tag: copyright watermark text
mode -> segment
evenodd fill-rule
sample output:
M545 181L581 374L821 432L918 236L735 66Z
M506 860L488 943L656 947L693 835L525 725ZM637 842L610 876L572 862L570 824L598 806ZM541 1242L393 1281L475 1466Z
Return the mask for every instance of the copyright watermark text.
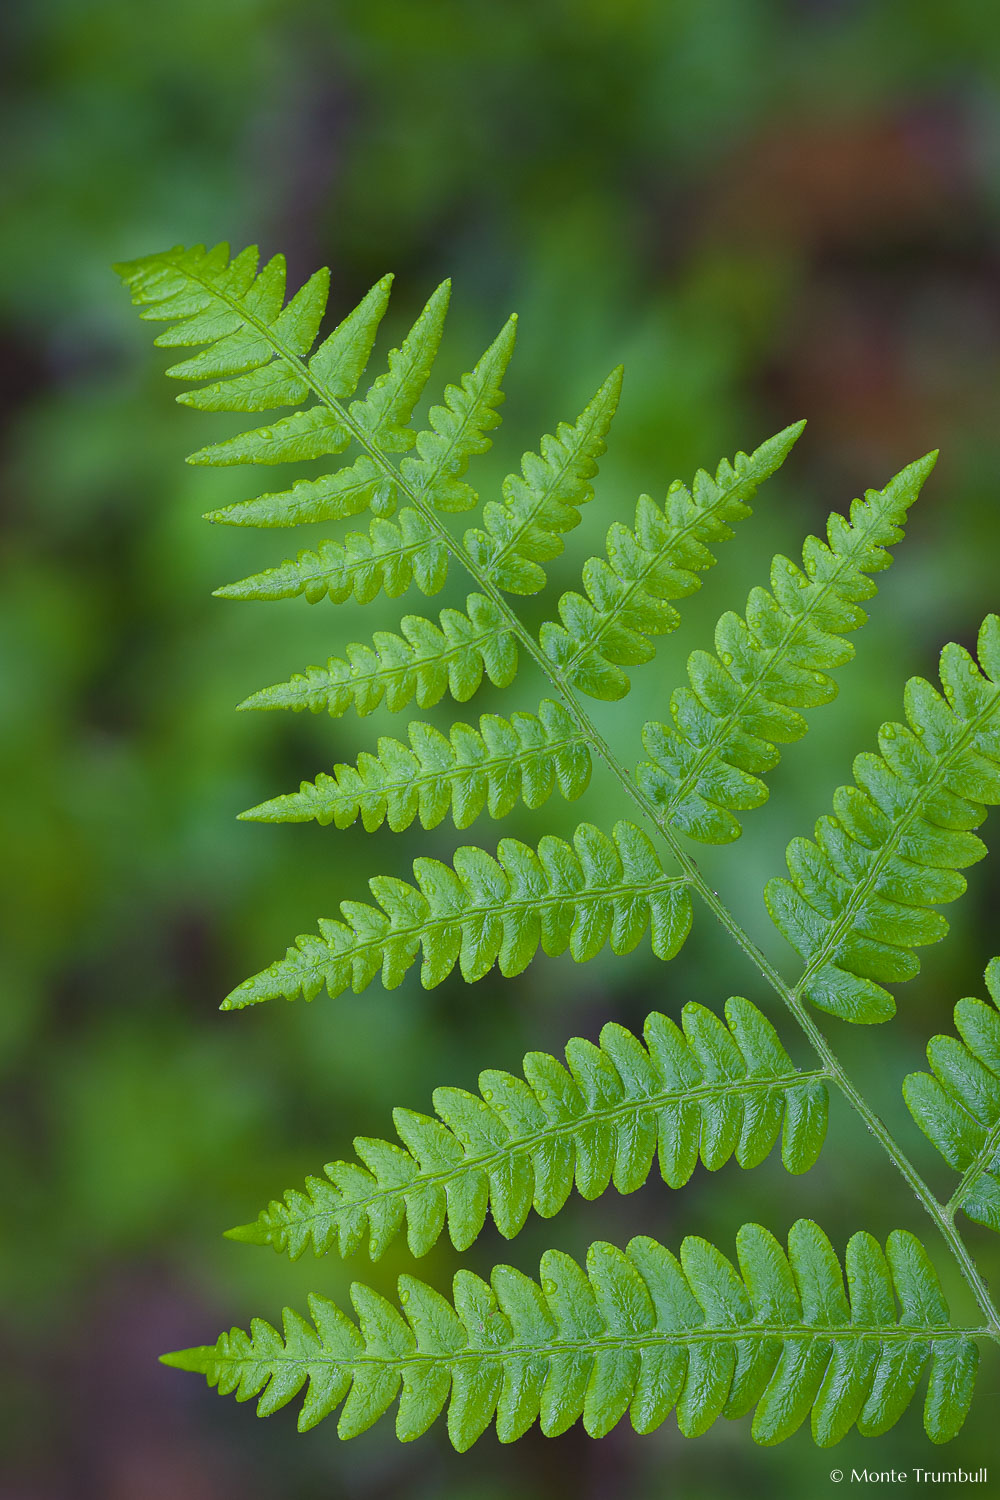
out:
M989 1472L985 1466L972 1471L960 1467L952 1470L937 1470L915 1467L908 1470L852 1469L848 1471L833 1469L830 1473L830 1480L835 1483L842 1482L872 1484L935 1484L940 1483L963 1484L987 1484Z

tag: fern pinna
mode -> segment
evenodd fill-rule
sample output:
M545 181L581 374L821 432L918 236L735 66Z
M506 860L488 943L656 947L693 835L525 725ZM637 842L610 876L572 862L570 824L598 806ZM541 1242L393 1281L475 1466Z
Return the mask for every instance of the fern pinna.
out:
M628 795L637 822L580 822L572 837L458 846L449 862L418 857L410 881L390 872L368 881L372 902L350 900L224 1000L224 1007L400 984L417 964L422 985L521 973L540 950L586 962L606 946L625 955L647 936L658 959L672 960L690 931L694 898L714 914L815 1051L815 1067L795 1068L772 1022L748 999L647 1018L642 1041L617 1024L566 1044L565 1060L529 1052L521 1076L487 1069L475 1094L444 1086L433 1093L433 1114L395 1110L396 1141L359 1136L355 1160L334 1162L229 1235L282 1252L380 1256L401 1234L419 1257L447 1230L459 1251L473 1244L488 1215L512 1239L532 1213L555 1216L575 1186L583 1198L634 1191L653 1173L680 1190L696 1165L755 1167L779 1145L788 1172L808 1171L822 1147L830 1089L844 1095L896 1166L956 1258L982 1316L978 1327L955 1327L925 1247L909 1232L852 1235L841 1258L818 1225L800 1219L783 1249L766 1228L748 1223L736 1235L738 1269L707 1241L688 1237L675 1256L649 1238L592 1246L585 1270L556 1249L543 1256L539 1282L503 1265L487 1281L459 1270L450 1302L414 1277L400 1277L400 1310L360 1283L351 1292L357 1323L324 1297L310 1298L311 1323L286 1310L283 1334L264 1321L165 1359L272 1413L305 1387L302 1429L341 1407L340 1435L363 1432L398 1399L398 1437L418 1437L446 1407L450 1440L464 1450L492 1423L506 1442L537 1421L552 1435L579 1419L597 1437L625 1416L647 1433L672 1412L687 1436L752 1410L754 1439L778 1443L809 1417L818 1444L889 1428L927 1377L923 1425L936 1443L958 1432L972 1396L979 1340L1000 1341L1000 1316L956 1223L956 1213L1000 1229L1000 1025L995 1008L967 999L955 1011L961 1038L937 1037L903 1091L916 1123L961 1177L950 1201L941 1203L839 1062L817 1015L876 1025L895 1013L890 986L917 974L916 949L948 931L938 907L956 899L985 847L975 832L1000 796L1000 617L984 621L976 658L956 644L942 651L939 688L918 677L906 684L903 718L885 724L809 837L789 844L786 875L767 884L767 910L803 966L788 980L762 954L700 873L684 840L728 844L769 794L765 776L836 692L835 678L936 454L917 460L805 541L800 561L778 555L740 614L728 610L641 735L633 770L596 727L585 699L619 700L632 688L627 669L650 661L690 595L802 432L800 423L612 521L604 548L534 631L517 611L516 597L539 593L592 491L622 382L616 369L576 418L539 440L463 534L448 518L480 505L465 473L491 442L516 329L511 318L475 365L415 422L441 339L450 288L441 285L368 385L363 384L392 283L386 276L321 340L330 278L322 270L286 301L284 262L222 247L170 250L118 268L143 316L169 324L158 345L201 348L167 372L194 385L177 399L200 410L286 414L194 453L194 464L282 465L332 459L328 471L210 513L216 523L273 528L367 516L367 530L348 530L217 592L226 598L342 600L439 594L453 575L470 591L431 619L418 613L249 698L243 708L368 713L471 700L484 680L510 688L527 659L549 685L549 697L441 730L423 721L241 815L268 821L459 828L585 794L597 761ZM998 959L986 979L1000 1002Z

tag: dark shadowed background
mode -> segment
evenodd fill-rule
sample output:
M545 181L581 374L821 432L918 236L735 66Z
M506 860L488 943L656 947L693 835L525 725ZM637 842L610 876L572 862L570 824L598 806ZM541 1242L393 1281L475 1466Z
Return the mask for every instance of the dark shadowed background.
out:
M300 1440L290 1409L265 1422L155 1358L318 1290L340 1298L355 1275L387 1291L409 1259L399 1246L380 1263L288 1260L220 1238L275 1193L349 1150L353 1135L386 1133L393 1104L425 1110L438 1083L474 1087L478 1071L648 1013L744 992L771 1011L798 1059L799 1043L703 914L680 960L537 961L521 981L398 991L219 1015L219 998L376 873L464 841L449 828L399 838L236 823L236 812L365 747L392 722L235 715L245 694L398 619L401 606L246 605L211 599L210 589L283 555L284 538L208 527L201 512L252 492L241 472L186 469L181 459L226 422L181 410L109 263L179 242L227 240L288 252L293 283L328 262L341 314L387 268L398 273L393 332L444 274L456 283L440 381L468 366L512 308L522 328L498 445L474 475L488 489L553 422L574 415L612 364L626 362L625 394L595 502L555 576L566 587L606 524L681 477L806 415L808 433L627 703L604 716L619 744L665 704L687 653L804 532L931 446L943 451L834 707L818 711L737 849L705 853L704 868L770 951L759 892L791 834L807 831L914 671L930 672L944 639L971 643L983 612L1000 607L997 402L1000 341L1000 13L978 0L786 0L367 1L161 0L21 0L4 8L0 413L4 445L0 669L3 940L0 1021L0 1475L1 1500L448 1500L825 1494L831 1466L935 1464L915 1409L890 1436L819 1453L805 1430L776 1451L754 1449L744 1420L690 1443L669 1423L644 1440L623 1426L597 1445L580 1432L452 1454L440 1429L402 1449L388 1420L344 1446L330 1421ZM836 1107L823 1162L805 1179L729 1166L673 1195L659 1182L530 1224L510 1247L490 1229L462 1261L483 1272L499 1258L530 1272L549 1243L578 1253L592 1238L705 1233L731 1254L737 1224L758 1218L781 1234L801 1212L819 1217L840 1249L853 1229L925 1228L918 1209L853 1117ZM829 1030L932 1180L948 1192L946 1172L903 1114L898 1084L999 947L997 863L979 871L891 1026ZM972 1468L995 1455L1000 1360L985 1358L977 1407L947 1458ZM573 828L577 811L558 801L515 825L526 836ZM443 1290L460 1259L442 1242L419 1271ZM926 1237L960 1313L969 1304L928 1224ZM996 1241L970 1230L983 1270L1000 1277Z

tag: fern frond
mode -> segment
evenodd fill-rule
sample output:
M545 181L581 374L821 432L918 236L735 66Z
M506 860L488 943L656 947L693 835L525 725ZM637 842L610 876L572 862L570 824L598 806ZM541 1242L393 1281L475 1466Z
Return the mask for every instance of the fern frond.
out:
M1000 617L991 614L980 629L978 650L981 669L965 649L950 643L941 654L940 672L944 698L923 678L911 678L904 693L907 724L887 723L879 733L879 754L860 754L853 763L857 786L841 787L834 797L834 814L817 821L814 842L796 838L787 848L789 879L773 879L766 888L767 907L774 923L808 965L796 990L820 1008L855 1022L880 1022L894 1015L896 1003L880 983L912 979L921 967L913 949L940 940L948 931L947 921L930 907L957 899L967 886L958 871L982 859L987 849L973 832L985 819L987 806L1000 804Z
M542 700L538 714L514 713L510 720L483 714L478 731L465 723L454 723L447 738L431 725L413 721L408 727L410 746L388 737L379 738L377 756L363 751L356 766L339 764L332 775L320 775L315 782L302 782L298 792L273 798L239 815L243 820L273 822L317 822L346 829L360 817L367 832L388 823L395 832L407 828L418 818L425 829L436 827L450 811L457 829L468 828L486 808L493 819L507 815L520 800L531 809L539 807L558 789L568 801L582 796L590 779L591 759L586 738L565 709L553 700Z
M436 704L446 693L459 702L468 701L477 691L485 674L495 686L508 686L517 674L518 650L508 619L494 602L479 594L468 595L465 614L449 608L440 611L439 624L411 614L401 620L401 633L375 631L372 645L349 643L345 658L331 657L324 667L312 667L287 681L255 692L238 706L242 709L279 709L326 711L337 718L353 706L363 718L384 702L389 711L399 711L413 700L422 708Z
M543 836L536 851L514 839L501 840L495 858L474 846L457 849L452 867L426 857L414 860L415 887L393 877L377 876L368 882L378 907L350 901L341 903L342 921L320 920L320 935L302 935L284 957L237 987L222 1004L225 1010L276 998L314 998L325 985L332 998L349 987L360 993L379 973L386 988L395 988L422 953L421 982L426 989L441 983L458 963L467 983L483 977L496 962L505 978L522 973L540 947L550 956L569 950L576 961L591 959L607 942L618 955L632 951L649 927L653 952L662 959L673 957L685 941L692 918L686 879L664 875L650 840L634 826L620 821L610 838L590 823L579 826L572 845L552 835Z
M638 784L675 827L706 843L727 843L743 832L736 812L753 809L767 801L768 789L760 777L780 761L777 745L799 740L809 728L800 710L826 704L838 691L828 671L849 661L855 649L843 636L863 624L867 617L859 602L876 595L877 587L867 575L887 568L893 560L885 548L903 539L902 524L937 458L934 452L904 469L881 491L868 491L864 500L852 503L849 522L835 512L829 517L826 544L811 535L804 544L802 569L780 554L772 560L770 592L758 586L748 597L745 620L729 611L720 618L715 631L716 652L694 651L688 661L689 684L674 690L671 701L672 725L650 722L643 729L643 743L650 758L635 770Z
M508 475L502 486L502 502L490 502L484 507L483 528L471 528L464 534L464 551L498 589L518 595L533 594L545 586L546 574L542 565L563 552L562 536L580 524L579 508L594 496L589 480L596 474L599 459L606 450L605 438L618 404L623 372L620 366L610 374L574 425L559 423L556 434L542 437L539 454L529 452L522 457L521 474Z
M670 601L685 597L700 588L699 574L717 562L710 546L733 537L732 525L751 513L749 503L764 480L781 466L806 424L799 421L765 442L751 455L739 452L733 461L722 460L714 478L702 469L697 473L690 490L677 480L671 487L662 508L645 494L637 504L634 530L613 522L607 537L607 559L590 557L583 570L584 596L574 591L565 592L557 604L562 623L546 622L540 632L540 645L568 684L595 698L614 700L627 694L631 682L620 666L647 662L656 652L651 638L675 631L681 617Z
M536 1419L553 1436L578 1421L599 1437L629 1412L636 1431L652 1431L673 1409L686 1436L752 1411L755 1440L778 1443L810 1416L818 1444L892 1427L928 1375L923 1424L936 1443L959 1431L972 1397L978 1337L998 1338L998 1312L954 1224L956 1208L1000 1232L1000 958L986 972L994 1006L961 1000L953 1036L928 1044L929 1073L910 1074L903 1091L917 1124L961 1177L950 1203L939 1203L807 1020L802 1000L852 1021L881 1022L896 1008L884 986L919 972L915 950L948 930L937 908L966 889L961 871L986 852L974 832L1000 797L1000 616L989 616L979 635L979 663L954 644L941 653L943 696L919 678L906 686L906 723L883 725L877 754L859 756L830 816L788 847L788 878L767 885L769 914L806 964L794 991L759 954L761 973L788 1002L824 1066L797 1071L768 1020L747 1000L729 999L723 1021L697 1003L684 1006L680 1026L654 1012L639 1039L617 1025L567 1043L564 1060L529 1052L521 1076L486 1070L476 1093L437 1088L431 1115L394 1111L398 1142L356 1137L356 1160L334 1163L229 1235L288 1253L367 1250L375 1260L405 1233L413 1254L427 1254L446 1228L458 1250L473 1244L490 1212L501 1235L514 1237L532 1212L554 1216L572 1193L635 1192L657 1167L670 1187L732 1159L749 1169L781 1145L788 1171L806 1171L822 1147L831 1077L898 1166L958 1259L987 1326L956 1329L926 1251L912 1235L852 1236L843 1269L825 1233L805 1219L791 1227L787 1252L757 1224L738 1231L738 1268L702 1239L685 1239L678 1261L651 1239L591 1246L585 1270L556 1250L543 1256L539 1284L503 1265L486 1282L461 1270L452 1304L411 1276L400 1279L401 1311L364 1285L351 1289L357 1324L324 1298L311 1298L312 1324L287 1310L282 1334L263 1321L164 1359L272 1412L306 1389L299 1427L311 1427L341 1404L340 1435L364 1432L399 1398L398 1437L417 1438L447 1406L451 1442L466 1450L495 1418L501 1441L517 1439ZM284 260L221 247L172 250L118 267L144 317L168 325L155 342L185 351L168 373L191 386L177 400L196 409L250 414L261 424L192 454L195 465L314 463L313 476L212 512L212 521L272 528L365 515L360 527L216 591L223 597L346 601L442 590L454 556L480 591L433 620L415 614L240 706L359 712L471 699L483 681L511 685L521 643L561 703L439 731L425 723L242 815L248 819L433 828L450 815L457 827L586 791L595 747L623 788L673 846L682 874L666 874L646 834L622 821L608 835L587 821L572 836L457 849L452 862L414 860L412 884L384 874L368 881L373 904L353 901L228 996L222 1008L398 984L418 965L422 985L523 973L539 950L585 962L606 946L625 955L648 933L655 956L672 959L689 933L694 888L751 958L754 944L674 839L673 828L717 844L740 836L739 814L766 801L764 775L806 730L804 710L828 702L874 583L937 456L930 453L805 542L801 567L780 555L741 616L722 615L711 652L693 652L667 724L645 724L646 760L630 779L572 693L616 701L630 689L626 668L648 661L764 479L783 463L803 424L668 492L662 507L643 495L631 529L618 523L535 641L501 595L537 593L587 502L620 392L621 370L613 371L576 422L542 438L460 544L442 518L478 503L465 472L497 426L516 320L415 425L442 338L451 287L443 283L373 377L365 377L392 285L384 276L325 339L327 270L286 297Z
M609 1022L601 1031L599 1047L575 1037L564 1048L568 1069L547 1053L526 1054L523 1078L491 1069L479 1075L480 1097L455 1088L437 1088L432 1099L439 1119L397 1108L392 1117L403 1146L361 1137L354 1142L361 1162L328 1163L325 1178L309 1177L303 1191L288 1190L283 1201L272 1201L255 1222L228 1232L232 1239L268 1245L297 1259L306 1249L352 1255L367 1237L370 1256L376 1261L406 1227L409 1250L417 1257L430 1251L446 1223L453 1245L463 1251L477 1239L489 1208L499 1232L509 1240L519 1232L532 1208L546 1219L559 1212L575 1184L585 1200L599 1197L612 1181L620 1194L634 1192L647 1180L657 1156L662 1179L675 1189L688 1181L699 1159L713 1172L734 1156L742 1168L756 1167L771 1153L780 1135L783 1164L799 1174L813 1166L824 1140L828 1103L824 1075L797 1071L769 1021L744 998L726 1001L726 1026L707 1008L691 1002L682 1009L683 1030L655 1011L644 1023L645 1047L625 1028Z
M967 1217L1000 1233L1000 1013L1000 958L994 958L986 969L985 979L993 1006L973 997L959 1000L953 1013L960 1038L936 1035L927 1046L927 1058L934 1073L911 1073L904 1082L904 1098L916 1123L949 1165L962 1174L948 1207L961 1208Z
M204 246L180 247L115 266L145 320L165 321L174 325L155 337L157 347L213 346L169 369L174 378L197 380L242 374L268 366L274 358L274 338L300 356L312 348L325 311L329 285L329 270L318 270L285 308L285 258L276 254L258 274L259 253L256 247L248 247L232 258L225 243L206 251ZM379 283L382 313L391 279Z
M890 1234L884 1251L868 1233L852 1235L846 1250L847 1284L831 1242L814 1222L799 1219L789 1231L787 1255L775 1237L758 1224L743 1225L737 1235L738 1269L709 1242L692 1236L682 1242L679 1260L651 1238L635 1237L623 1251L604 1241L590 1246L585 1271L570 1257L554 1249L543 1254L537 1283L508 1265L495 1267L489 1283L462 1269L453 1280L454 1305L413 1276L398 1279L401 1310L360 1282L350 1288L357 1324L323 1296L308 1299L313 1324L286 1309L282 1334L263 1320L221 1336L217 1343L163 1356L171 1366L202 1374L223 1393L258 1400L258 1416L270 1415L308 1386L297 1425L307 1431L345 1402L337 1428L344 1439L370 1428L400 1396L395 1432L403 1442L423 1434L448 1404L448 1434L456 1450L467 1450L494 1420L501 1442L515 1441L538 1420L545 1436L556 1436L581 1419L590 1437L604 1436L627 1412L637 1433L650 1433L675 1409L678 1427L688 1438L704 1434L720 1416L737 1417L754 1410L752 1435L759 1444L772 1445L790 1436L810 1414L813 1439L824 1448L840 1441L853 1426L866 1436L886 1431L899 1419L927 1371L923 1424L932 1442L946 1442L962 1428L971 1399L979 1355L969 1331L954 1327L935 1271L920 1241L902 1230Z

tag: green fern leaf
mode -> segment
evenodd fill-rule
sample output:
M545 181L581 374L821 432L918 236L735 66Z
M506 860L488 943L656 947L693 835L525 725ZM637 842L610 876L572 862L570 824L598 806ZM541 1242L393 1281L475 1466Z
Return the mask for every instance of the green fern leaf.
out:
M387 275L380 279L313 354L309 361L309 372L314 381L321 382L333 397L343 399L353 395L368 364L378 330L387 308L394 277ZM450 286L446 283L438 288L424 313L424 324L432 324L430 342L435 349L434 335L440 340L440 324L446 311Z
M431 368L439 347L450 297L451 283L446 280L436 289L400 347L389 352L387 371L377 378L364 400L353 402L349 410L351 418L370 445L383 452L407 452L417 441L408 424L429 377ZM332 389L336 397L349 396L357 382L351 385Z
M960 1000L954 1010L955 1023L962 1040L949 1036L935 1036L928 1045L927 1054L933 1073L911 1073L904 1082L904 1097L913 1119L951 1167L961 1173L961 1180L949 1204L952 1209L960 1207L967 1217L1000 1233L1000 1013L1000 958L994 958L987 968L985 978L993 1006L971 997Z
M531 809L541 806L557 788L568 801L582 796L590 779L591 761L587 741L565 708L550 700L543 700L537 716L515 712L509 721L494 715L482 715L478 731L463 723L454 723L447 738L431 725L414 722L408 726L410 746L388 737L379 738L377 757L363 751L356 766L338 765L333 773L301 784L299 792L276 797L239 815L247 821L333 823L342 830L361 818L366 831L373 831L386 821L395 832L407 828L418 817L425 830L437 826L450 811L457 828L468 828L485 808L494 819L507 815L520 800Z
M343 541L325 540L314 550L301 550L296 558L214 591L217 596L238 599L275 600L303 595L311 604L327 598L339 603L353 596L361 603L367 603L383 590L390 599L402 596L413 584L427 597L440 592L447 580L448 558L446 546L422 514L404 506L395 522L378 517L371 521L368 533L350 532Z
M470 457L487 451L492 444L486 434L501 422L496 409L505 399L499 385L513 351L517 319L512 316L494 342L482 357L471 374L464 376L460 387L451 385L446 388L444 405L431 407L430 428L415 439L419 458L404 458L400 466L401 475L416 495L438 510L459 513L478 503L477 493L458 477L466 470Z
M888 723L879 732L879 754L860 754L853 763L857 786L841 787L834 797L834 816L818 820L814 841L794 839L787 850L790 879L773 879L766 888L767 907L775 924L808 965L796 990L820 1008L855 1022L881 1022L895 1014L895 1002L879 982L907 981L920 971L913 948L939 941L949 929L944 917L928 908L958 898L967 886L958 871L982 859L987 849L973 831L984 821L987 806L1000 804L1000 616L990 615L978 635L981 670L967 651L952 643L940 654L944 698L924 679L911 678L904 694L908 724Z
M229 467L241 465L273 465L314 460L343 451L349 444L349 434L335 412L325 406L315 405L276 420L268 426L247 431L231 438L197 450L188 457L187 462L195 466ZM279 526L296 523L283 518L279 504L286 496L277 494L210 512L206 518L236 524ZM322 515L302 514L300 520L323 519L327 515L354 514L365 507L359 504L355 510L332 510ZM328 483L332 476L327 476L312 490L316 496L320 493L319 485Z
M896 1423L927 1371L924 1427L932 1442L946 1442L961 1429L970 1403L977 1365L977 1347L967 1331L954 1327L936 1274L920 1242L902 1230L891 1233L884 1252L869 1234L855 1233L846 1247L847 1284L830 1240L815 1223L799 1219L789 1232L788 1251L761 1225L745 1224L737 1234L738 1270L710 1242L691 1236L682 1243L679 1261L651 1238L634 1238L623 1252L607 1242L591 1245L585 1270L561 1251L545 1252L537 1284L510 1266L495 1267L489 1284L464 1269L454 1279L454 1305L411 1276L399 1277L401 1312L379 1294L356 1282L350 1293L359 1324L322 1296L308 1299L313 1325L286 1309L282 1334L262 1320L222 1335L217 1343L163 1356L166 1364L205 1375L210 1384L242 1401L258 1397L258 1415L271 1415L307 1386L298 1426L307 1431L344 1403L337 1428L344 1439L370 1428L400 1396L395 1431L404 1442L424 1433L448 1405L448 1436L459 1451L467 1450L494 1420L501 1442L515 1441L538 1420L545 1436L556 1436L580 1420L591 1437L604 1436L628 1412L634 1430L648 1434L675 1410L679 1429L688 1438L704 1434L720 1416L739 1417L754 1409L752 1436L768 1446L789 1437L811 1413L812 1437L823 1447L839 1442L854 1425L863 1434L881 1433Z
M688 661L689 685L676 689L671 699L672 726L651 721L643 730L644 747L652 758L636 767L636 781L674 826L705 843L728 843L743 831L736 812L756 808L767 800L768 790L760 775L774 768L780 758L777 744L798 741L809 727L800 710L826 704L838 691L828 671L849 661L855 651L843 634L862 625L867 617L859 603L878 592L868 574L888 567L892 560L886 548L902 539L902 522L937 460L934 452L903 470L881 492L867 491L865 500L853 502L849 522L835 512L828 520L828 545L810 536L803 547L803 569L779 554L771 565L771 592L756 587L748 598L746 620L729 611L720 618L715 633L716 654L694 651Z
M370 456L365 453L352 464L313 480L298 480L287 491L271 492L206 513L204 518L214 523L262 528L278 528L353 517L369 509L376 516L391 515L397 507L398 493L394 479ZM314 448L325 440L324 435L337 425L336 418L324 407L317 405L249 435L243 450L250 454L267 439L270 444L300 442L304 449L308 439ZM336 448L326 448L323 452L339 452L348 445L346 439ZM255 462L280 462L279 458L258 457ZM202 461L196 453L188 462ZM315 456L304 451L298 457Z
M690 491L678 480L670 487L663 509L645 495L638 501L634 530L613 522L607 537L607 559L592 558L584 565L583 580L587 598L573 590L564 594L557 605L562 623L546 622L541 628L540 643L566 683L593 697L614 700L627 694L631 682L620 666L650 661L656 651L651 639L675 631L681 617L670 601L685 597L700 588L699 575L717 561L709 546L733 537L732 525L751 513L749 503L762 482L780 467L806 425L799 421L765 442L751 456L739 452L732 464L723 459L713 479L704 469L697 472Z
M336 1162L263 1210L255 1222L230 1231L228 1237L299 1256L306 1250L352 1255L368 1236L369 1254L376 1261L405 1228L410 1252L421 1257L434 1246L446 1221L453 1245L463 1251L480 1235L488 1208L500 1233L510 1239L520 1231L532 1207L544 1218L558 1214L575 1183L584 1199L598 1198L612 1181L620 1193L634 1192L646 1181L657 1156L662 1179L675 1189L684 1185L700 1159L713 1172L734 1156L742 1168L757 1167L780 1139L784 1165L795 1174L812 1167L824 1142L828 1100L823 1074L797 1072L770 1022L749 1002L736 996L726 1003L726 1025L700 1004L688 1003L682 1013L683 1031L662 1014L652 1013L644 1024L645 1047L622 1026L607 1024L598 1046L576 1037L565 1048L568 1070L546 1053L529 1053L524 1060L524 1079L491 1069L479 1075L480 1097L452 1088L436 1089L433 1100L438 1119L400 1109L392 1116L403 1146L361 1137L354 1143L361 1162Z
M550 956L569 950L576 961L591 959L607 942L619 954L633 950L649 927L654 954L665 960L676 955L691 928L691 906L685 879L665 876L649 839L631 824L619 822L610 838L588 823L577 828L572 846L551 834L543 837L536 852L512 838L500 842L496 858L473 846L458 849L453 867L425 857L414 861L415 887L393 877L374 877L369 883L378 907L349 901L341 904L342 921L321 920L320 936L302 935L284 957L237 987L222 1004L226 1010L276 998L314 998L325 985L332 998L349 987L358 994L380 973L385 988L395 988L422 954L420 981L426 989L441 983L458 964L467 983L483 977L495 963L506 978L522 973L540 947Z
M341 453L352 441L352 424L339 400L353 394L367 363L388 302L392 278L384 276L308 360L325 308L330 273L318 272L283 310L284 261L277 256L256 277L257 251L253 246L231 260L226 244L210 250L183 247L116 266L143 317L174 323L155 340L159 346L208 344L212 347L167 372L176 378L195 379L230 373L237 379L202 387L178 398L182 403L208 409L259 411L301 402L323 391L316 403L268 425L198 450L188 461L197 464L221 465L296 462ZM272 526L356 514L371 504L391 511L396 493L384 470L366 453L349 469L209 514L211 519L230 523ZM435 293L433 315L417 321L427 336L426 357L431 359L447 299L447 286Z
M502 502L490 502L484 507L483 528L468 529L463 540L466 553L498 589L520 595L536 593L546 585L546 574L541 564L562 554L562 536L580 523L579 508L594 496L590 481L606 448L605 439L619 399L623 372L619 366L605 381L573 426L560 422L555 436L543 436L539 454L525 453L520 474L507 476L502 487Z
M330 657L325 667L313 667L287 681L256 692L239 705L241 709L279 709L325 711L339 717L352 705L361 717L373 712L383 701L390 711L400 711L414 699L420 707L434 706L447 692L458 702L468 701L480 687L484 673L495 686L509 686L517 672L518 652L508 620L492 600L474 593L466 601L467 615L453 609L442 609L439 625L417 616L406 615L401 623L402 635L386 631L375 632L372 645L348 644L346 658Z

